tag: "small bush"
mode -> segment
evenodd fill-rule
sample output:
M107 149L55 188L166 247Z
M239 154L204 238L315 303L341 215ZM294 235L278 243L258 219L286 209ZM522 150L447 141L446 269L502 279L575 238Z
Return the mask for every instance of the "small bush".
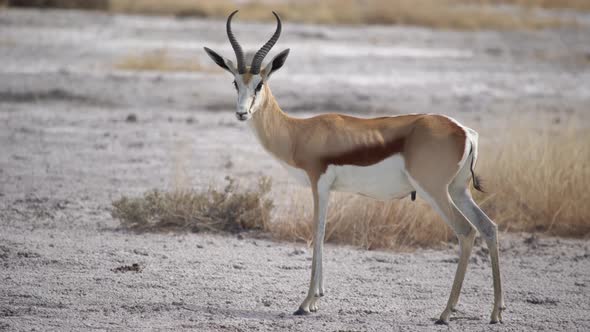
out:
M206 191L200 192L189 190L178 190L167 192L153 190L145 193L143 197L134 198L124 197L114 202L112 214L114 218L119 219L124 228L140 231L183 231L200 232L204 231L217 232L239 232L245 230L265 230L269 224L273 201L266 197L271 189L271 182L269 178L261 178L255 191L241 190L232 178L226 177L228 183L222 191L210 188Z

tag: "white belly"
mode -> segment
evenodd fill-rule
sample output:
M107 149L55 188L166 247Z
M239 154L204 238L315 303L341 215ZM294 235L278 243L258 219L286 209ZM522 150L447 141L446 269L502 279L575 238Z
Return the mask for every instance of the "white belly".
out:
M401 156L395 155L384 160L374 165L362 167L349 165L341 166L330 165L322 176L333 179L331 190L345 192L356 193L378 199L385 200L404 197L408 195L415 190L409 181L406 175L404 161ZM309 187L310 183L308 176L303 170L290 166L282 162L281 163L294 178L300 183Z
M378 199L385 200L404 197L411 193L414 189L407 177L405 171L404 158L398 155L395 155L373 165L364 167L351 165L339 166L329 165L327 172L333 172L334 178L332 189L336 191L340 191L356 193Z

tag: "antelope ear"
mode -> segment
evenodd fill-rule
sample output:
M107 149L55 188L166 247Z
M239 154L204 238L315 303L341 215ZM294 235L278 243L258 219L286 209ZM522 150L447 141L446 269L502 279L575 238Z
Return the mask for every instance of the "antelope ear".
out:
M217 65L235 75L237 71L235 67L231 61L221 56L214 51L206 47L204 47L204 49L208 55Z
M271 75L272 74L281 68L284 64L289 53L290 49L285 49L273 58L271 62L264 67L264 71L266 75L267 80Z

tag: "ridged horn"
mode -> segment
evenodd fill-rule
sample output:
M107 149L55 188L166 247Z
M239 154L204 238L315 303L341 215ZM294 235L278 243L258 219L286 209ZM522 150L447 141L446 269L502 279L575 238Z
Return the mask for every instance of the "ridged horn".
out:
M271 38L258 50L253 59L250 70L251 74L260 74L260 69L262 62L271 49L275 44L280 36L281 32L282 26L281 20L277 13L273 11L273 13L277 21L277 26L275 32Z
M231 23L233 16L240 10L236 10L231 13L227 20L226 27L228 38L235 53L237 62L238 70L239 74L244 74L246 71L245 60L243 51L240 45L233 34L231 27Z

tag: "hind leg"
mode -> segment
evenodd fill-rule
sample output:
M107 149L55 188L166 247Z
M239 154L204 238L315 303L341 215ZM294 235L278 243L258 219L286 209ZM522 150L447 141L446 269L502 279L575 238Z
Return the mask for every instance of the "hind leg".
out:
M456 270L450 295L445 308L435 324L448 324L449 318L451 314L454 310L459 298L476 234L475 229L455 205L449 195L446 184L439 188L433 187L427 189L420 186L415 180L411 179L412 184L417 190L419 195L425 199L441 216L446 223L451 227L458 237L460 251L459 262Z
M494 303L490 323L502 322L502 312L505 308L502 289L499 261L499 257L497 233L497 226L479 207L473 200L468 189L460 186L455 187L451 186L451 195L457 206L477 229L484 238L488 247L490 255L492 267L494 294Z

